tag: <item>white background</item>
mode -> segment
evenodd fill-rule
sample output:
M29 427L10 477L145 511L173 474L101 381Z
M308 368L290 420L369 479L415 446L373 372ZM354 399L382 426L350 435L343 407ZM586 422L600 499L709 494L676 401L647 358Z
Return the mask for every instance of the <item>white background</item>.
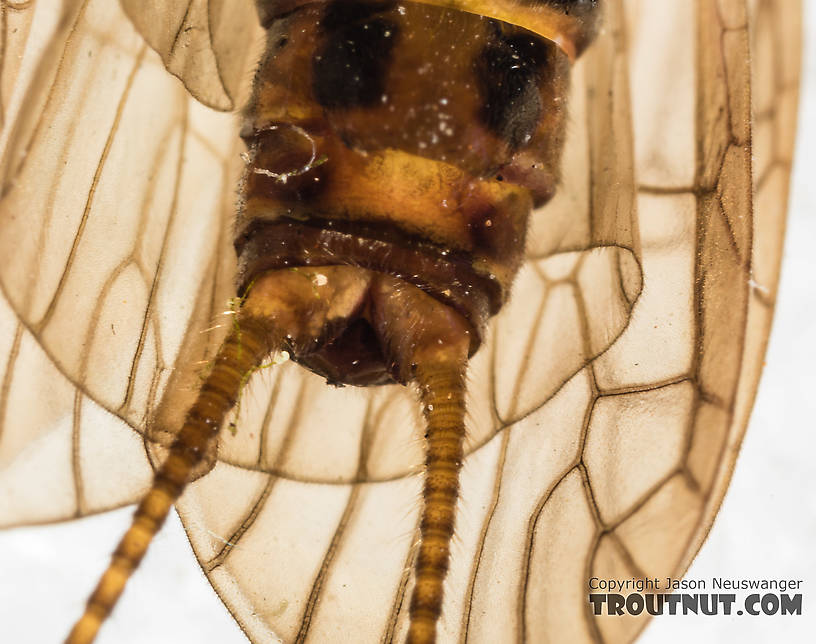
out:
M816 53L814 43L806 42L803 95L788 233L775 326L756 405L729 492L709 538L687 576L708 579L713 575L734 578L779 578L802 579L804 613L801 617L733 616L664 617L654 620L639 641L645 643L698 642L812 642L816 627L816 405L813 371L816 362L816 134ZM0 532L0 639L7 642L40 644L61 641L130 520L130 507L110 514L56 526ZM245 644L244 638L204 578L191 553L175 514L159 535L99 640L100 644L211 642ZM807 15L806 33L816 35L816 10Z

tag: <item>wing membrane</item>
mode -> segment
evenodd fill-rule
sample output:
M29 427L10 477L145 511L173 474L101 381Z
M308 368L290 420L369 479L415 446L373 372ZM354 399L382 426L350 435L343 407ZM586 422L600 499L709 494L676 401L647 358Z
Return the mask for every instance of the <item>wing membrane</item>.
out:
M20 70L19 68L34 16L34 11L28 2L16 3L4 3L0 7L0 49L2 56L0 60L0 77L2 81L0 88L0 127L4 126L9 116L8 112L10 99Z
M123 8L145 40L158 52L168 70L181 79L192 95L205 104L219 110L229 111L242 106L248 94L253 64L259 53L257 49L259 30L257 14L252 0L174 0L170 2L159 0L121 0Z
M2 403L3 485L15 490L32 485L73 494L55 509L46 504L27 503L25 510L11 508L1 514L4 525L77 516L134 501L145 484L145 451L133 429L142 433L151 422L177 358L190 343L202 348L201 333L224 306L231 288L232 262L223 207L230 206L238 159L232 116L219 115L196 104L178 82L169 77L115 3L91 2L69 9L65 37L56 41L60 46L40 49L27 77L19 76L22 111L33 110L28 121L39 124L30 137L7 137L3 161L11 179L0 203L0 245L5 258L0 277L7 313L17 318L10 336L19 347L6 362ZM33 454L51 432L62 447L59 467L43 468ZM139 448L120 455L120 471L91 457L126 442ZM109 448L90 430L91 418L110 417ZM46 396L52 377L59 395ZM107 470L108 480L91 473Z

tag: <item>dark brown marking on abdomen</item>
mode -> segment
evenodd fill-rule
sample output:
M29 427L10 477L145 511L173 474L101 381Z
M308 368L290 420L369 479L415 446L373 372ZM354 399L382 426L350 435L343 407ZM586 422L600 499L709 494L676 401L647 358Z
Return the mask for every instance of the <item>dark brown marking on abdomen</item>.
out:
M314 56L312 66L314 95L318 103L326 109L331 109L369 106L378 102L385 90L388 71L392 61L391 53L399 31L399 26L393 21L376 16L377 12L393 5L335 2L328 5L320 24L323 35L323 42Z
M548 76L549 69L555 65L555 49L544 41L530 33L513 33L505 35L500 21L492 20L490 24L495 36L484 48L475 62L475 70L484 103L480 113L481 119L493 133L504 140L513 152L531 141L539 124L544 107L539 86L542 76Z

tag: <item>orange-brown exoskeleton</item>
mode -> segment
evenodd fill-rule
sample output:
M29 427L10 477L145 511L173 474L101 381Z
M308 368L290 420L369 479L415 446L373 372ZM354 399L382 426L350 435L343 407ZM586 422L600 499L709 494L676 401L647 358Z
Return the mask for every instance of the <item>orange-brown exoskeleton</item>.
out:
M613 0L430 0L426 2L308 1L118 3L64 0L56 13L3 4L19 20L7 49L26 56L4 60L0 246L9 260L0 269L9 350L0 391L0 483L12 492L1 522L14 525L88 514L140 499L135 517L67 641L92 642L172 506L176 503L202 567L250 639L295 642L630 641L647 617L595 614L590 579L680 576L703 541L726 487L757 380L775 289L795 110L798 46L794 3L709 0L642 3ZM58 451L43 488L63 490L32 503L22 482ZM244 108L240 127L190 99L187 92L214 109ZM99 452L118 439L126 456L113 469ZM30 437L8 429L26 408ZM231 295L225 323L212 323ZM45 406L31 403L51 390Z

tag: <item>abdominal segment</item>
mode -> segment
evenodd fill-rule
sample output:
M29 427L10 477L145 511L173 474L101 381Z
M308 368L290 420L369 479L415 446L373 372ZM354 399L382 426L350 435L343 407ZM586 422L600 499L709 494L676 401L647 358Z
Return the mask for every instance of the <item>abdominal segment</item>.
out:
M253 97L245 114L244 136L249 148L236 233L242 291L262 272L300 266L349 265L388 274L419 288L458 311L474 329L474 351L487 319L503 305L522 260L529 213L550 198L556 188L565 129L571 47L494 18L428 4L367 2L261 3L260 11L268 27L267 49L258 69ZM355 338L365 337L365 330L355 327ZM580 26L582 19L560 17Z

